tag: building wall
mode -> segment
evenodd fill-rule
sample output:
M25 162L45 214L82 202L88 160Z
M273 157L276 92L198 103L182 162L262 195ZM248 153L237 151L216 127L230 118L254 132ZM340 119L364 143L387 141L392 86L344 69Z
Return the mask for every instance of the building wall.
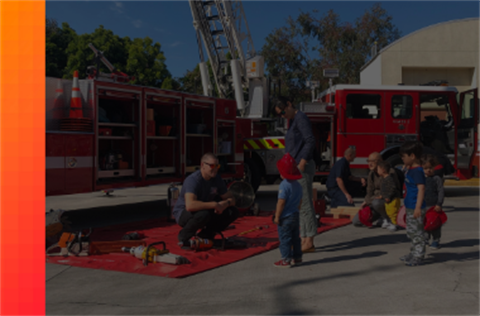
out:
M374 60L373 60L371 65L365 69L360 74L360 82L365 85L380 85L383 83L381 82L382 76L382 55L380 55Z
M454 86L461 92L478 86L480 81L479 60L479 18L473 18L446 22L430 26L403 37L382 50L379 54L361 70L361 84L372 84L379 82L384 85L411 84L416 85L438 80L446 80L450 86ZM380 74L377 73L380 67Z

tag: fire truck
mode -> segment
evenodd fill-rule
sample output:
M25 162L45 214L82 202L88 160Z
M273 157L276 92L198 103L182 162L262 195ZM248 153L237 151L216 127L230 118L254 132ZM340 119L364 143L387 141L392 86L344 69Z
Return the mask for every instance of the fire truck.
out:
M407 140L420 141L425 145L425 152L436 155L443 166L444 173L447 177L459 179L471 178L477 172L474 160L477 152L478 100L478 88L459 93L455 87L426 85L418 86L386 86L336 85L321 93L317 102L301 105L306 112L312 112L318 102L330 105L333 109L330 126L326 129L330 130L330 140L326 146L329 150L321 150L323 159L320 163L319 170L328 170L332 163L342 157L345 150L350 146L355 146L358 155L351 165L353 172L360 174L368 172L367 158L369 154L375 151L380 153L383 159L393 165L401 165L402 161L398 152L401 145ZM317 125L313 119L312 126Z
M316 140L316 180L324 183L334 162L341 158L346 148L353 145L357 151L357 158L351 164L354 174L361 176L368 173L367 156L374 151L381 153L383 159L394 165L402 164L398 151L401 144L408 140L421 140L426 147L425 151L437 155L443 166L443 173L457 179L470 178L476 171L473 162L477 147L478 99L476 89L460 94L452 87L426 85L422 86L380 86L336 85L321 93L318 99L303 103L298 106L310 119ZM240 1L189 1L191 9L199 47L201 77L205 95L211 95L212 91L201 43L203 42L214 77L214 83L220 95L225 95L229 86L233 86L239 114L236 119L237 128L243 139L246 177L256 191L263 177L267 183L273 183L278 177L276 162L283 156L285 149L284 137L288 123L278 118L270 118L268 111L268 91L263 74L263 57L256 55ZM245 102L243 95L247 90L249 97ZM227 60L228 54L239 58ZM246 48L242 44L242 40L246 41Z
M55 195L99 191L116 188L135 187L164 183L183 182L184 178L199 168L201 156L207 152L213 152L218 156L221 167L219 171L224 179L243 179L243 135L236 133L236 105L235 101L135 85L100 76L99 78L66 80L57 78L46 77L46 195ZM73 108L75 96L70 91L79 91L80 111Z
M102 54L93 47L99 61L105 63L112 73L102 75L93 66L88 69L89 78L80 80L46 78L46 195L52 195L88 192L117 188L142 186L183 181L185 177L199 168L201 154L213 151L219 158L221 175L225 180L246 179L256 192L263 178L270 184L278 178L276 163L285 152L284 136L289 123L280 118L271 118L268 114L268 85L263 73L263 58L255 53L240 1L218 1L190 1L199 46L201 75L204 96L129 84L128 76L114 69ZM406 140L421 140L430 151L442 158L445 172L458 179L468 178L478 171L473 168L477 144L478 104L477 89L459 93L454 87L432 86L382 86L336 85L320 94L318 99L297 105L309 117L316 140L317 163L316 180L324 182L335 161L342 157L346 147L355 146L358 156L351 165L354 173L361 176L368 172L367 157L373 151L379 151L383 158L394 165L402 164L397 150ZM209 80L201 43L205 45L219 97L212 97L212 85ZM234 87L235 100L226 99L230 85ZM81 112L72 108L71 104L80 104ZM247 38L247 49L242 50L242 42ZM248 102L243 99L248 90ZM228 60L228 55L239 57Z

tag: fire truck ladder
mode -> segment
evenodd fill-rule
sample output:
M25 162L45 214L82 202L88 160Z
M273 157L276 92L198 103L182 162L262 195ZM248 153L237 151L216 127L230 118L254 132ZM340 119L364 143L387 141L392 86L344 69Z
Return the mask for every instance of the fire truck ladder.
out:
M244 91L236 91L248 87L248 82L246 74L246 60L256 55L255 51L241 2L239 0L233 1L220 0L210 1L200 1L190 0L189 2L193 18L193 24L196 31L201 63L200 68L202 75L202 83L204 87L204 94L211 95L211 91L206 91L205 87L208 86L208 74L203 57L203 50L200 43L200 36L202 39L213 71L215 83L219 91L220 97L226 97L228 88L233 82L236 95ZM233 60L238 60L237 66L226 58L229 52ZM246 39L246 55L242 45ZM239 68L234 71L229 71L229 65L233 68ZM242 32L243 25L245 32Z

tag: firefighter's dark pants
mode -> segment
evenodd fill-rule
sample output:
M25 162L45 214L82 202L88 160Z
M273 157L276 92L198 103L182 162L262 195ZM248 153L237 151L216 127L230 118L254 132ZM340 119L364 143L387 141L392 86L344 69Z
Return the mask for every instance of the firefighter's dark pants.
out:
M177 223L183 228L178 235L178 240L181 242L187 242L191 237L195 236L198 230L203 229L198 233L198 237L205 238L213 240L217 232L220 232L224 230L234 221L238 218L239 212L237 208L232 206L225 209L222 214L215 214L213 209L193 212L183 211Z

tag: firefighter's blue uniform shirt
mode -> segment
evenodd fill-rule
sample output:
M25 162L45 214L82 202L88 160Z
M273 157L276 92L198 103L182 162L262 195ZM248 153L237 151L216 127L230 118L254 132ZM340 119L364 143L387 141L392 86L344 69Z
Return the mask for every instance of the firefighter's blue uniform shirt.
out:
M313 159L313 155L315 146L315 138L313 134L311 124L308 118L304 112L298 111L295 116L294 119L290 120L290 125L286 135L285 136L285 152L290 154L295 160L298 165L303 157L307 162Z
M207 202L212 202L217 195L223 195L227 192L227 188L224 182L219 174L214 178L207 181L202 177L200 170L197 170L185 179L178 198L173 210L173 214L178 224L179 217L185 209L185 193L191 193L195 194L198 201Z
M418 193L418 189L417 185L421 184L425 185L426 181L424 171L422 167L416 167L408 170L405 177L405 183L407 191L406 198L405 196L404 203L405 207L411 209L415 209L416 207ZM421 207L422 209L426 207L425 200L424 198Z
M299 211L298 207L302 198L302 187L297 180L291 180L283 179L279 187L278 199L285 199L285 204L284 209L280 217L281 218L285 218Z
M334 189L338 188L338 184L337 183L336 178L341 178L346 186L350 176L351 175L350 164L346 159L347 158L343 157L335 163L330 172L326 183L327 189Z

